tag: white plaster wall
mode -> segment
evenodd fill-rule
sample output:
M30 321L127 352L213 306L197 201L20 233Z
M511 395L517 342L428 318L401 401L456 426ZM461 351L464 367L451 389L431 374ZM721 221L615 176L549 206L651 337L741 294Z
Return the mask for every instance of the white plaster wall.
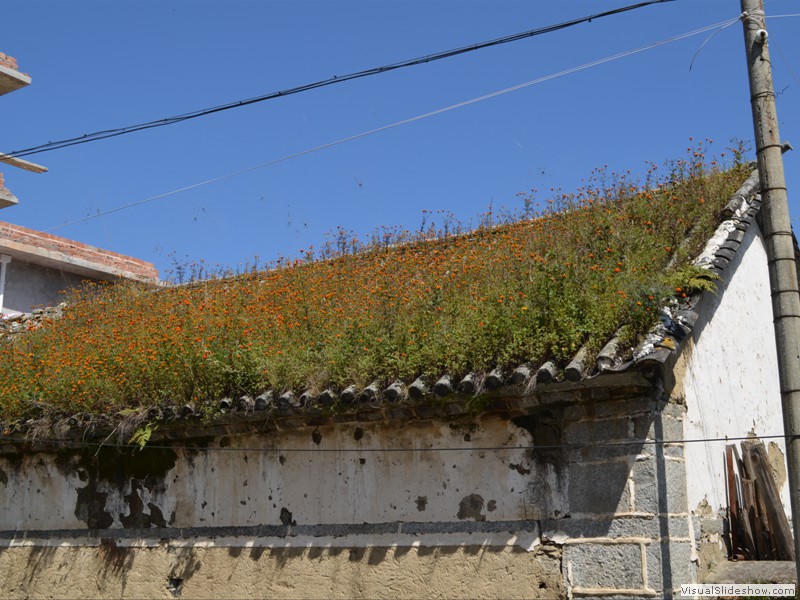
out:
M76 472L64 473L55 467L49 455L27 455L11 467L9 461L0 458L0 529L8 530L29 529L45 529L57 527L78 528L87 526L74 515L77 488L84 486ZM64 500L73 499L71 503Z
M727 268L734 273L727 287L720 284L717 294L703 299L703 309L694 332L694 347L686 348L689 355L683 386L687 407L685 438L690 439L741 437L753 433L758 436L783 435L783 426L766 253L761 233L753 226L749 230L734 260ZM714 511L727 505L724 472L724 452L726 441L706 443L688 443L685 447L688 481L689 510L695 510L704 497ZM781 488L781 496L786 512L790 513L788 483ZM785 456L784 440L774 439L763 442L777 442Z
M464 442L464 431L455 431L446 425L409 424L399 428L363 426L363 438L354 440L355 426L330 426L319 429L322 438L318 446L312 439L310 430L285 434L274 439L276 451L264 452L231 451L205 453L194 457L194 473L189 472L187 461L178 461L175 477L187 480L182 488L188 495L177 500L182 508L174 526L279 523L281 508L286 508L298 524L348 524L396 521L456 521L459 510L459 500L471 494L480 495L484 501L483 515L490 520L525 519L525 492L531 477L509 467L510 462L530 468L524 450L500 451L424 451L428 448L507 446L525 446L530 444L530 434L509 422L497 419L483 422L480 430L470 433L470 442ZM264 437L251 436L236 441L241 448L259 447ZM204 478L225 479L227 485L210 485ZM417 449L421 451L384 451L388 449Z
M398 521L415 522L450 522L462 520L517 520L534 518L530 507L531 482L538 480L524 448L532 443L529 432L504 419L484 418L479 429L468 433L442 424L421 423L396 426L362 424L363 436L355 440L356 425L321 426L319 445L312 438L312 428L294 430L271 436L257 435L231 437L229 446L188 453L179 449L175 466L167 472L162 484L149 486L140 481L137 493L147 514L149 502L155 504L171 527L281 525L282 508L291 513L291 521L299 525L381 523ZM39 454L16 466L0 458L5 483L0 486L0 530L83 528L87 525L74 516L79 490L92 483L56 466L52 455ZM114 518L113 528L123 527L120 517L130 513L131 479L120 485L112 481L96 481L97 491L106 494L104 511ZM477 513L459 517L462 498L478 494L484 502ZM477 448L465 450L425 452L425 448ZM483 450L479 448L508 446L515 450ZM388 451L384 449L407 449L411 451Z

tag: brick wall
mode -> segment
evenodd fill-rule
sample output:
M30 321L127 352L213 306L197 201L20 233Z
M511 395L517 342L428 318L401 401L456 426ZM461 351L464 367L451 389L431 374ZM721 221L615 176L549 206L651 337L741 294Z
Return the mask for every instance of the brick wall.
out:
M117 270L129 274L134 278L146 280L157 280L159 274L152 263L111 251L101 249L68 239L5 222L0 222L0 245L5 240L28 245L41 250L60 254Z

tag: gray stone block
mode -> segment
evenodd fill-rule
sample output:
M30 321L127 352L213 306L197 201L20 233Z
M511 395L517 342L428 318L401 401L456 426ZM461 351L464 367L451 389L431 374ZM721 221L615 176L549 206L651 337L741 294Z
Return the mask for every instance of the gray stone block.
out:
M639 439L653 439L653 427L654 419L658 417L658 413L649 413L645 414L639 415L632 417L632 437Z
M698 540L701 535L713 534L717 534L721 535L727 531L727 527L722 518L703 518L701 519L695 519L698 525L699 531L696 537Z
M538 394L538 397L541 404L551 404L572 403L576 401L580 401L580 395L573 391L553 391L547 390Z
M439 405L426 404L426 405L415 406L414 410L417 417L423 419L431 419L441 417L442 413L441 406Z
M667 441L676 440L683 440L685 436L683 424L683 420L669 415L662 414L660 420L654 423L654 429L658 439Z
M398 408L393 408L387 411L387 414L389 418L396 421L403 420L407 420L413 417L413 412L410 408L402 407L396 407Z
M644 584L641 545L624 543L606 544L588 543L586 544L571 544L564 547L563 554L564 572L571 568L573 587L619 589L642 589Z
M665 456L679 458L684 458L684 448L683 444L671 444L663 446L663 451Z
M616 458L628 458L631 463L636 456L644 452L648 452L652 451L652 446L646 446L641 443L613 443L603 444L602 442L589 445L581 446L567 450L567 461L573 463L577 462L600 461Z
M680 419L684 418L686 414L686 408L684 405L673 402L669 402L663 407L662 413L669 416Z
M641 439L662 440L680 440L684 439L683 422L675 417L661 413L655 413L651 415L641 415L634 418L634 436Z
M663 513L688 513L688 503L686 487L686 470L684 461L668 460L654 456L644 460L635 462L632 471L632 476L634 483L634 501L636 511L658 514Z
M342 412L344 413L338 413L333 415L333 421L339 423L348 423L356 421L356 417L355 413L348 413Z
M593 419L629 415L627 416L650 412L655 410L655 402L647 397L638 396L624 399L599 399L588 402L584 402L565 408L564 415L565 420L576 420Z
M384 416L382 412L377 410L368 411L360 412L356 414L356 419L363 422L370 421L379 421L384 420Z
M644 396L638 396L619 400L614 400L602 402L595 402L587 406L587 415L595 417L602 417L618 415L633 415L651 412L655 409L655 402L648 397Z
M565 438L567 443L581 443L614 440L628 439L630 431L630 417L626 417L597 420L586 420L567 424L565 428Z
M651 544L647 547L646 554L648 583L650 587L658 591L665 597L672 597L672 593L677 590L675 597L679 595L680 585L694 582L696 577L696 567L692 560L692 550L690 542L674 542L659 544Z
M779 584L795 583L797 578L795 563L791 561L750 561L728 562L718 563L712 571L698 574L700 581L707 583L751 583L755 582Z
M491 400L490 400L486 407L486 411L493 411L502 412L514 407L512 406L510 407L507 398L496 398Z
M586 408L585 404L582 403L569 406L564 408L563 415L565 421L578 421L582 420L587 417Z
M630 470L629 463L625 461L611 461L602 463L572 464L568 466L568 503L570 513L609 515L630 511L630 500L628 478Z
M565 536L571 539L605 537L611 538L628 537L637 537L657 539L663 535L667 535L673 538L689 538L689 520L685 517L627 516L603 519L588 518L569 518L544 520L540 522L543 535L551 539L558 536Z

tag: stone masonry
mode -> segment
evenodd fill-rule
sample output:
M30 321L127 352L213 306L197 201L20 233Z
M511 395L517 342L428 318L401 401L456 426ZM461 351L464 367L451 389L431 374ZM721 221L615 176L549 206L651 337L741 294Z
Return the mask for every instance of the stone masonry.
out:
M565 467L567 472L569 513L542 523L542 538L563 545L562 573L568 596L604 596L669 597L681 584L695 581L695 535L688 510L683 444L653 444L657 440L683 440L684 406L638 397L629 397L567 407L563 413L564 439L568 446Z

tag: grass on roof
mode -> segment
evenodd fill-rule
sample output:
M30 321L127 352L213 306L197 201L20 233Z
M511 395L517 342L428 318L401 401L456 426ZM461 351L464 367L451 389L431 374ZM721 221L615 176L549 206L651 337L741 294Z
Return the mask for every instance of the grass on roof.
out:
M630 346L653 324L659 308L668 297L685 295L692 272L686 267L716 227L720 210L749 173L738 159L724 169L714 161L706 165L702 148L694 148L687 157L658 168L651 164L645 183L632 182L629 176L597 170L583 188L571 194L557 193L533 214L533 201L526 195L526 209L508 222L453 235L458 225L449 221L435 232L386 234L358 246L342 232L315 258L283 262L269 270L157 290L133 283L88 288L70 297L64 316L39 329L0 341L0 420L8 422L41 414L111 413L162 404L179 405L189 402L210 409L223 397L274 391L334 388L429 376L454 375L529 362L536 366L550 358L564 365L584 343L596 352L622 326Z

